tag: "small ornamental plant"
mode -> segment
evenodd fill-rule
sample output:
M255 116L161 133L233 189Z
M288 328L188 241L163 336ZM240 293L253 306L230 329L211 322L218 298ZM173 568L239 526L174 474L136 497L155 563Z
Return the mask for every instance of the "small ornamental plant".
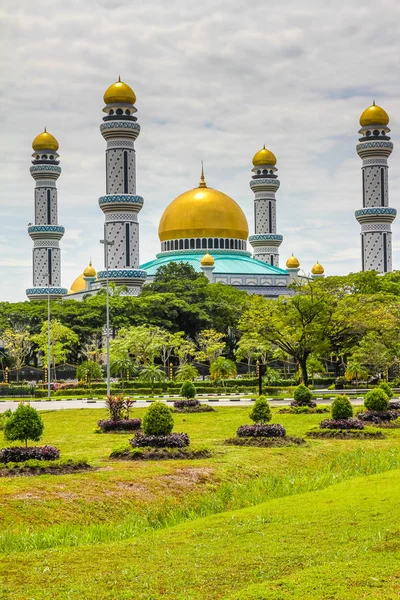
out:
M260 424L264 424L270 421L272 416L270 406L265 396L260 396L255 402L249 415L251 420L255 423Z
M381 381L378 387L378 389L382 389L385 392L389 399L393 398L393 390L390 384L385 381Z
M336 397L331 406L331 411L332 419L337 420L349 419L353 417L353 407L349 399L346 395L341 395Z
M312 400L313 395L310 389L303 384L299 384L301 385L297 386L294 392L294 401L291 405L298 406L315 406L315 404Z
M196 389L194 385L191 381L184 381L181 387L180 394L183 398L188 399L190 399L195 398L196 394Z
M154 436L164 436L169 435L172 431L174 423L172 413L168 406L160 402L155 402L151 404L143 418L143 430L145 435Z
M118 396L107 396L106 405L109 411L110 419L98 420L98 426L103 433L115 431L128 431L137 430L141 428L142 423L141 419L130 418L130 411L134 403L130 398L125 398L122 395Z
M377 388L372 390L366 394L364 401L364 405L367 410L372 411L387 411L389 403L389 398L383 389Z
M28 445L28 440L35 441L39 441L43 435L44 425L42 418L36 409L27 404L21 402L16 410L11 417L8 418L4 427L4 436L7 441L20 441L25 443L26 448Z

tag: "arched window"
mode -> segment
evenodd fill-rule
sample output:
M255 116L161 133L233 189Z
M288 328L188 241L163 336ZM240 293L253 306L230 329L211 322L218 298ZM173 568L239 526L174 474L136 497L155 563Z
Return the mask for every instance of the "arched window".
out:
M210 237L208 240L208 248L211 248L212 250L213 246L213 241Z
M207 241L204 237L202 240L202 248L205 249L207 248Z
M126 109L128 110L125 110L125 114L128 116L130 116L131 112L130 114L130 110Z
M111 116L114 115L114 111L112 108L109 112L110 117Z
M195 247L195 241L192 237L192 239L190 239L190 249L194 249Z
M233 239L230 239L230 249L233 249L234 247L234 243Z
M238 241L236 238L234 241L234 246L237 251L238 248Z
M181 238L179 241L179 249L183 249L183 241Z
M196 249L200 249L201 247L201 242L200 238L197 238L196 241Z
M215 238L214 241L214 248L217 249L219 248L219 242L218 238Z
M177 250L178 248L178 240L175 240L175 244L174 242L175 248L173 249Z
M123 114L123 110L119 108L119 109L116 110L116 114L118 115L122 115Z
M190 240L186 239L184 241L184 247L185 249L189 249L189 241Z
M225 245L224 243L224 239L221 238L220 241L220 248L223 249Z

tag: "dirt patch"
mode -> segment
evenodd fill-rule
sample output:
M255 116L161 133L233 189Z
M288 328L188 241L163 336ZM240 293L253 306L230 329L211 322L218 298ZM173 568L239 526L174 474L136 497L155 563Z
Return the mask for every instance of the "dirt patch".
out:
M386 436L380 431L355 431L337 430L328 429L324 430L318 431L313 431L307 432L306 436L310 438L340 439L384 439Z
M127 450L119 453L114 451L111 456L113 459L138 461L143 460L186 460L206 458L211 457L211 452L208 450L190 450L186 448L137 448L132 451Z
M225 440L224 444L229 445L243 446L262 447L273 447L296 446L305 445L306 441L302 438L286 436L285 437L245 438L233 438Z
M34 476L47 474L58 475L67 474L91 470L95 469L86 463L80 463L82 464L57 467L52 467L50 466L42 468L38 467L6 468L0 468L0 477Z

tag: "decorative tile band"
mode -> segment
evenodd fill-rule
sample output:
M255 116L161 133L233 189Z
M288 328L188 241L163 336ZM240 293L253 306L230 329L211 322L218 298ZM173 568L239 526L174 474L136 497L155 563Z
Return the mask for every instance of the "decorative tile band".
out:
M397 214L397 210L393 208L385 207L378 207L374 208L372 207L370 208L366 208L355 211L355 216L357 217L361 216L386 215L392 215L396 216Z
M251 244L252 241L265 241L272 240L283 241L283 236L279 234L257 234L249 236L248 240Z
M109 204L113 203L118 204L138 204L143 205L144 202L143 197L135 195L106 195L98 198L100 199L98 201L100 206L104 204Z
M113 269L108 271L108 278L106 270L97 272L98 279L127 279L125 278L134 279L145 279L147 276L147 272L143 270L137 269L136 270L130 269L121 269L115 270Z
M61 174L61 167L53 165L35 165L30 167L30 172L33 173L44 171L52 171Z
M130 129L141 132L140 131L140 127L139 123L135 122L127 121L111 121L113 122L108 122L101 124L100 129L101 133L102 132L106 130L121 129Z
M265 179L261 179L251 180L250 183L250 187L251 189L259 187L261 185L269 185L273 186L277 189L278 189L280 185L280 181L277 179L267 178Z
M30 288L26 290L27 297L28 296L39 295L43 296L52 295L56 295L60 296L67 295L67 291L69 291L65 288L57 288L49 287L51 288L44 287L42 288Z
M62 226L56 225L34 225L28 227L28 233L43 232L56 233L60 233L64 234L65 230L66 229Z

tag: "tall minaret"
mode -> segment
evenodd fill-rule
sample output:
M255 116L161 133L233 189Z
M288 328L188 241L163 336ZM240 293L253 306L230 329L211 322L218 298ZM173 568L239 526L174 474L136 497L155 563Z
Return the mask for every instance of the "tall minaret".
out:
M355 211L356 218L361 225L361 241L362 267L363 271L375 270L380 273L392 272L392 243L391 224L396 216L397 210L389 207L388 188L388 167L387 160L393 149L393 145L388 135L390 131L388 127L389 117L385 111L374 103L362 113L360 120L361 128L358 132L362 135L356 148L358 154L363 161L362 170L363 209Z
M99 206L105 214L104 237L111 245L105 245L105 270L108 257L109 281L119 285L127 285L129 295L138 295L146 277L146 272L139 269L139 232L138 213L143 205L143 197L136 195L136 164L134 143L140 132L140 126L134 114L137 110L134 105L136 100L135 94L131 88L119 79L107 89L104 95L105 106L102 111L106 113L100 131L107 142L106 155L106 195L99 198ZM105 285L108 273L104 270L98 272L98 279Z
M277 171L275 155L264 146L263 149L257 152L253 158L253 174L250 186L255 195L254 204L254 214L255 234L249 237L249 241L253 248L253 255L256 259L277 267L279 266L279 247L283 241L283 236L276 233L277 222L276 211L276 203L275 192L279 189L280 183L275 172Z
M61 172L57 153L59 145L56 139L46 129L34 139L32 146L34 150L32 164L29 171L36 182L35 193L35 224L28 226L28 232L34 243L33 252L33 287L26 290L27 297L32 300L43 299L49 295L53 299L60 298L68 293L66 289L60 287L61 269L61 261L59 243L64 234L64 227L58 225L57 194L56 182Z

